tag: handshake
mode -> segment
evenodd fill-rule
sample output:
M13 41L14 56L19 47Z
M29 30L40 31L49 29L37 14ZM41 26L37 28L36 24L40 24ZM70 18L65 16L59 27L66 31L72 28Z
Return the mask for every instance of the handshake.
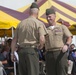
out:
M3 66L1 60L0 63L0 67L2 67Z

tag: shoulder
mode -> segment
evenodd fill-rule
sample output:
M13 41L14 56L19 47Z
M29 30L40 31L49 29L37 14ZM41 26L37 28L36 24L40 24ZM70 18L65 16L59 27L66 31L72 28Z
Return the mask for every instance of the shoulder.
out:
M24 25L25 25L28 19L29 18L22 20L18 25L16 29L20 28Z
M64 25L62 25L60 26L64 29L67 28L68 30L68 27Z
M62 28L66 26L57 24L56 27Z
M63 30L63 29L62 25L58 25L58 23L55 27L55 29Z
M41 21L37 19L36 18L36 22L39 24L40 24L44 25L45 24Z
M35 19L34 22L37 27L45 27L45 24L41 21L37 19Z
M68 27L64 25L59 25L62 29L64 31L69 31Z

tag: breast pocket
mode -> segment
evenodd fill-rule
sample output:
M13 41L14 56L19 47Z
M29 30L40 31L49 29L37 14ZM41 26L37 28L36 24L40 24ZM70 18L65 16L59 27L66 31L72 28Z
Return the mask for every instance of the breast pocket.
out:
M55 35L57 36L62 35L62 32L61 31L57 31L57 33L55 30Z
M58 31L56 32L55 32L54 36L55 34L55 39L58 40L62 40L63 34L62 32Z

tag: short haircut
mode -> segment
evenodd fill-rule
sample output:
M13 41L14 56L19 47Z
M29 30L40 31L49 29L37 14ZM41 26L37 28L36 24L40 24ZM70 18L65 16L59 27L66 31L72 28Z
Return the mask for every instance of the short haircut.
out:
M37 14L39 10L40 9L35 8L31 8L33 9L30 9L30 12L33 14Z

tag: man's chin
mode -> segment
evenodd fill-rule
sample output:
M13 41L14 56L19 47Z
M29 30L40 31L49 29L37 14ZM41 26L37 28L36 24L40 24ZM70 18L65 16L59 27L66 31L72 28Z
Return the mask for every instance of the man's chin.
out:
M52 22L49 22L50 25L52 25Z

